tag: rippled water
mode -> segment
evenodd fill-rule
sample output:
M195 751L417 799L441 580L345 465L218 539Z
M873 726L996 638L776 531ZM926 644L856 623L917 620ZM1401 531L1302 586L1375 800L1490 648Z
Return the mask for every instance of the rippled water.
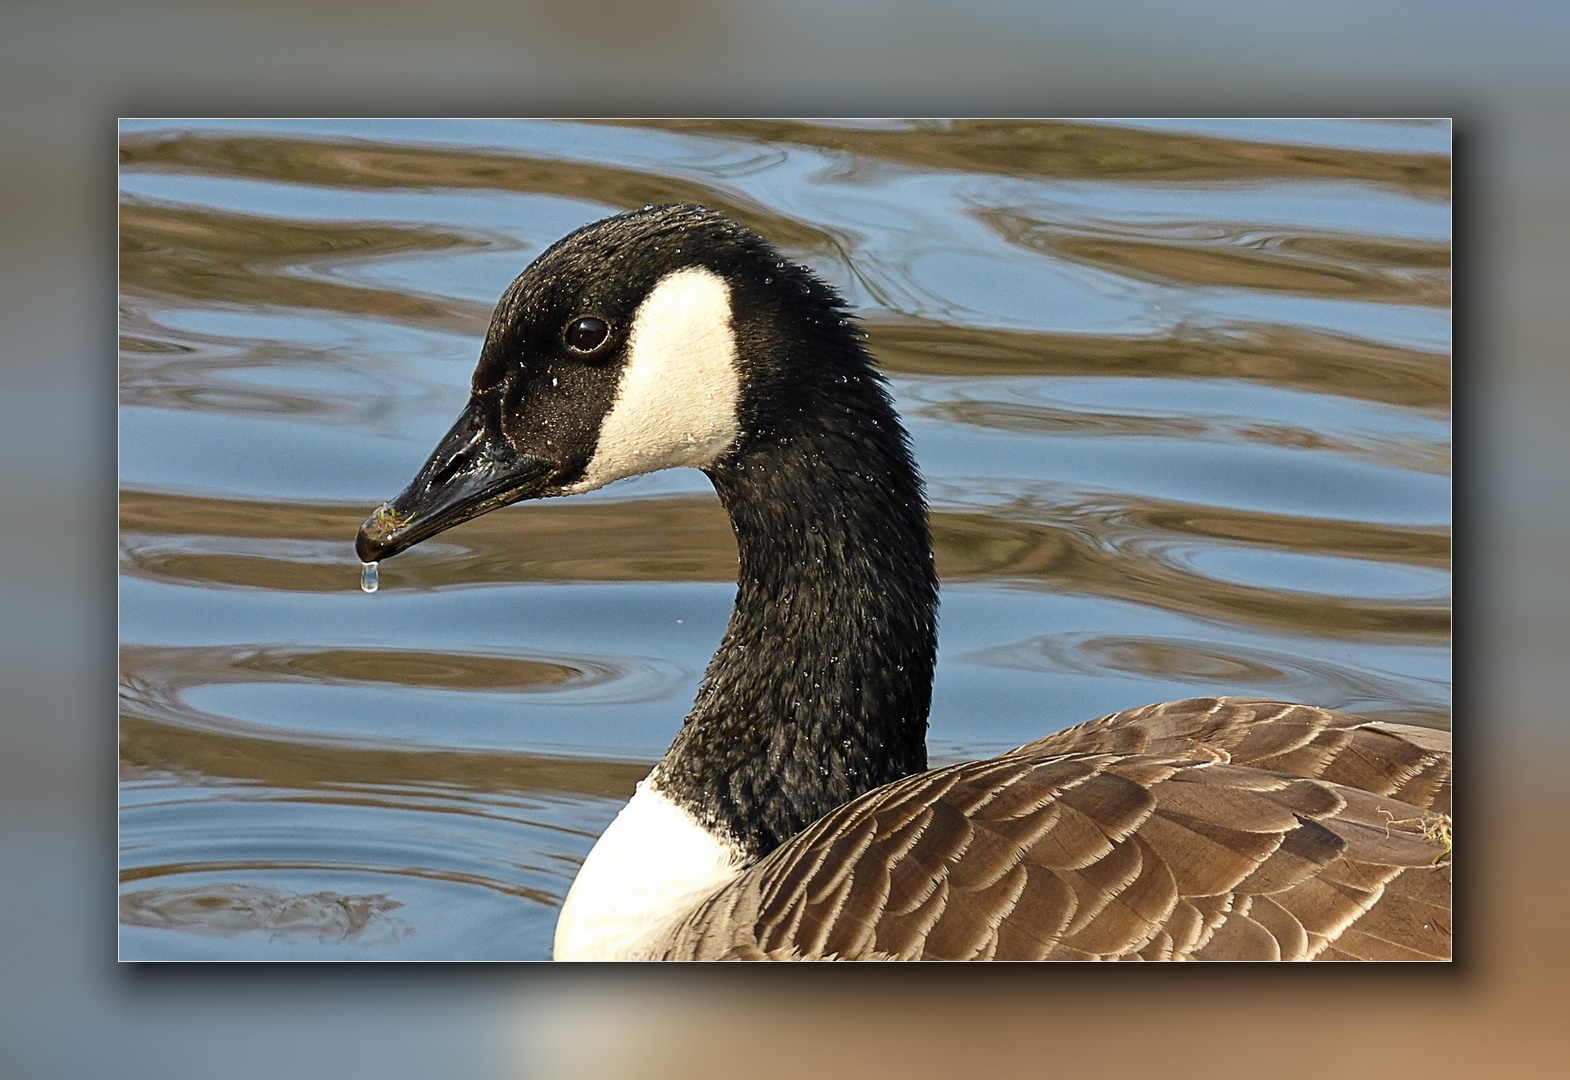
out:
M121 125L121 953L124 958L543 958L576 865L680 725L733 600L734 539L706 480L694 470L638 478L585 497L512 507L453 530L382 566L380 592L363 595L352 537L370 508L401 489L458 413L495 298L543 247L579 224L646 203L693 200L732 214L838 284L864 317L929 478L943 599L931 742L935 762L996 752L1092 716L1152 701L1211 693L1264 694L1448 727L1450 699L1449 129L1444 124L1268 123L305 122L134 122Z

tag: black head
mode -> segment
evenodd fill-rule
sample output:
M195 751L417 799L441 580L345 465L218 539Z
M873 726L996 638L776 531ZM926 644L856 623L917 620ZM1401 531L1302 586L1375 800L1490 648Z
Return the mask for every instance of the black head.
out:
M762 238L701 206L671 205L612 217L584 227L553 245L519 276L498 302L473 378L470 404L408 487L361 527L356 550L365 562L386 558L458 523L518 500L588 491L620 478L676 466L712 467L752 439L773 436L798 409L784 403L831 385L834 365L858 367L856 378L872 377L836 294L804 269L788 263Z

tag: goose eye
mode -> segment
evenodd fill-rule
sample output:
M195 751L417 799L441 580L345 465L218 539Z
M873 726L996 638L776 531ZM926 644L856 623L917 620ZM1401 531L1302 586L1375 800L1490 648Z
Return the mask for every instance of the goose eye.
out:
M594 351L605 343L609 335L610 327L604 320L594 317L583 317L569 324L564 333L565 344L575 352L588 353Z

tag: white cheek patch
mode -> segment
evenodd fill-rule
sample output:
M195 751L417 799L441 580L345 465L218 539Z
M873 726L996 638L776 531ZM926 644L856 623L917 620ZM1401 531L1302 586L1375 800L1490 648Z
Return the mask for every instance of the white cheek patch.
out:
M569 494L595 489L618 479L673 467L702 467L715 461L736 440L740 385L728 287L721 277L704 268L687 268L664 277L638 307L629 338L628 358L613 407L602 423L595 453L582 480L565 490Z

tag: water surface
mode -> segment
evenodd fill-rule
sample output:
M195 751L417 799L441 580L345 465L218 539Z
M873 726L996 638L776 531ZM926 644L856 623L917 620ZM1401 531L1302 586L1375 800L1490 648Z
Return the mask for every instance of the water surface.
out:
M935 762L998 752L1102 712L1212 692L1281 697L1447 728L1450 714L1450 174L1448 126L1335 122L421 122L127 121L121 130L121 954L124 959L546 958L557 908L584 854L679 727L734 598L735 541L706 479L692 469L633 479L584 497L508 508L455 529L381 566L379 592L363 595L352 543L359 521L406 483L459 412L495 298L542 248L582 223L649 203L696 200L735 216L838 285L864 318L928 477L944 595L930 744Z

